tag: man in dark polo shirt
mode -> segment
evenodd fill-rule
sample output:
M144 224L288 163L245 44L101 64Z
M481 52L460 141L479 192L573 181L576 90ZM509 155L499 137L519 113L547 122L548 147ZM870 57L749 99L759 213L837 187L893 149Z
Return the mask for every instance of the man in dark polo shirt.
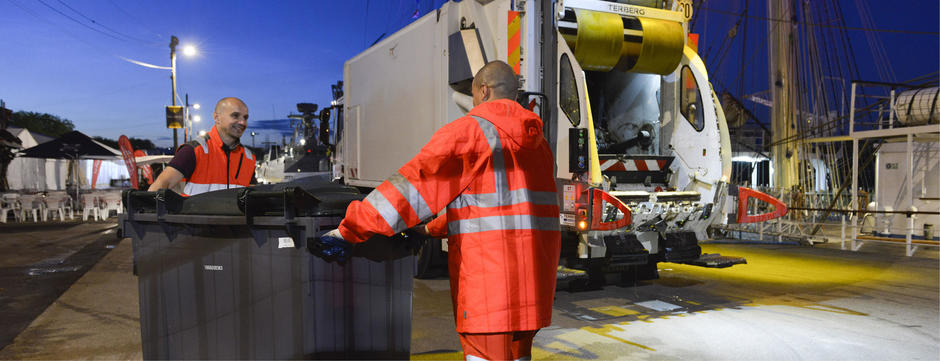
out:
M218 102L213 113L215 124L207 134L180 146L172 160L150 187L149 192L167 188L178 191L183 179L187 181L181 192L190 196L210 191L246 186L254 183L255 158L251 151L240 144L240 138L247 127L248 109L242 100L232 97L226 97Z

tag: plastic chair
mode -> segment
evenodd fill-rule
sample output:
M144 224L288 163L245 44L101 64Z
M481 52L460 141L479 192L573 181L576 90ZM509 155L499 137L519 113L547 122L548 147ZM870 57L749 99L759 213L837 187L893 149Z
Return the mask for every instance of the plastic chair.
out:
M97 198L97 195L92 193L86 193L81 196L82 200L82 204L83 210L82 220L85 221L88 219L89 215L93 216L95 221L100 220L100 215Z
M118 214L124 213L122 211L121 193L117 192L109 192L111 193L106 193L99 198L100 217L104 220L110 217L110 211L114 210Z
M28 219L28 215L32 215L35 222L44 221L47 219L44 200L42 194L32 194L30 195L22 195L20 198L21 212L22 216L21 217L24 222Z
M74 219L72 200L70 196L65 192L52 192L47 195L46 199L46 203L49 208L46 212L51 211L54 219L57 214L61 221L65 221L65 215L67 210L69 219Z
M8 213L12 213L16 221L21 221L21 208L19 200L20 195L15 193L7 193L0 196L0 222L7 223Z

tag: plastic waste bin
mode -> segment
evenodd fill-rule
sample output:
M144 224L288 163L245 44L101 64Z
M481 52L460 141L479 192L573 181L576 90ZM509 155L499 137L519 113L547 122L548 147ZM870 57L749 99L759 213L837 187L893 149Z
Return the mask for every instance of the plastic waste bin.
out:
M186 198L169 191L151 192L127 191L123 194L126 211L119 219L123 234L133 238L135 264L139 279L140 317L143 358L148 359L284 359L288 358L359 359L404 359L410 356L413 257L403 237L372 239L353 248L351 259L343 265L318 258L307 249L316 245L316 233L337 227L349 202L364 197L353 188L310 180L300 183L216 191Z

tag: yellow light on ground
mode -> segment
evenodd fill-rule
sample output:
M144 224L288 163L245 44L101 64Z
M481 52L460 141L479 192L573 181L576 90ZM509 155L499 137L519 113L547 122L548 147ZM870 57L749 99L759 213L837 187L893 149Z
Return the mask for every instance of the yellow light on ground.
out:
M186 56L192 56L196 55L196 48L192 45L185 45L183 49L183 54Z

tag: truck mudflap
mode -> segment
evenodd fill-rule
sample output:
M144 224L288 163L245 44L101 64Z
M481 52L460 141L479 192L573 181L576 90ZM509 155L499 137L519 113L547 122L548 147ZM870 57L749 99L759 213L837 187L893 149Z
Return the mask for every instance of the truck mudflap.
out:
M716 254L703 254L697 259L681 263L703 267L710 268L725 268L740 264L747 264L745 257L729 256L723 256L720 254L714 253Z

